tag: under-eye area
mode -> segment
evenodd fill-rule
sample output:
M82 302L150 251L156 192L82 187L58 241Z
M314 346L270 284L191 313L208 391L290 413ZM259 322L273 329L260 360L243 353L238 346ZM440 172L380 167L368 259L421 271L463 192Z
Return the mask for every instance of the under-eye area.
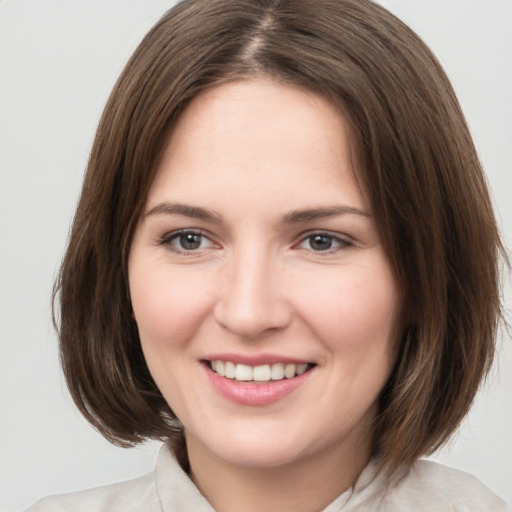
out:
M296 363L278 363L253 366L245 364L235 363L230 361L216 360L209 361L205 359L204 364L215 373L222 377L239 381L256 383L278 381L285 379L291 379L307 372L317 365L313 363L294 364Z

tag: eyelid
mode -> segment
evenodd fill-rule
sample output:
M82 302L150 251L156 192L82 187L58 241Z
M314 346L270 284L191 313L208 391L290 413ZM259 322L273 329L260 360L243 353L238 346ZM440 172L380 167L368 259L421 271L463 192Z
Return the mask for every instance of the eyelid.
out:
M195 255L198 253L207 249L215 248L219 248L220 246L213 238L211 234L201 229L191 228L182 228L176 230L170 231L158 237L156 241L157 245L165 246L166 248L174 253L179 254ZM180 236L187 234L198 235L205 238L210 242L211 246L206 248L200 248L193 250L185 250L172 246L171 242Z
M312 230L307 232L300 235L298 242L294 244L294 248L306 250L313 253L318 254L332 254L341 250L343 250L355 245L355 242L350 236L325 230ZM303 242L315 236L321 236L329 238L339 243L338 247L330 248L323 251L316 251L312 249L305 249L300 247Z
M220 245L209 232L199 228L183 228L167 232L160 236L156 240L156 245L164 246L173 253L187 255L196 255L202 251L221 248ZM292 248L306 251L317 254L332 254L355 245L355 241L348 235L325 230L310 230L300 235ZM172 245L172 241L185 234L198 235L209 241L209 246L196 249L185 250ZM315 236L320 236L332 239L337 246L323 250L315 250L312 248L307 248L301 247L302 244Z

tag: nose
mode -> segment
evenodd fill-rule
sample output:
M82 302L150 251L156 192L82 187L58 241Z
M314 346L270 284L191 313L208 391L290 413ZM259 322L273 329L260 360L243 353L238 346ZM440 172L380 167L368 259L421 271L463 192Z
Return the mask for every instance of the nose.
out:
M292 311L279 277L283 273L278 262L273 262L271 257L260 250L253 250L249 248L234 257L225 270L220 288L220 295L214 311L215 320L224 328L243 339L253 340L272 330L284 329L290 322L292 317Z

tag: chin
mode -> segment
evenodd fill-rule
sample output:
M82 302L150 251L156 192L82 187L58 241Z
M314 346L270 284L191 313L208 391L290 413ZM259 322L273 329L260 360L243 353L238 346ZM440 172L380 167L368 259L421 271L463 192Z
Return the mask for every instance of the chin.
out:
M240 425L236 428L223 431L221 435L207 439L199 439L187 434L187 444L188 450L196 453L205 449L212 457L232 466L250 469L260 469L283 468L292 464L300 465L301 461L308 464L316 457L321 458L338 450L341 458L347 455L346 450L347 444L353 444L349 440L350 434L340 436L335 439L329 438L329 435L311 432L303 422L298 422L296 432L282 425L264 428L261 422L257 427L253 424L244 428ZM359 450L359 457L365 450Z
M297 449L289 449L289 447L278 446L274 443L267 445L261 442L257 445L230 446L228 450L224 449L215 454L226 463L240 468L255 469L267 469L284 467L297 462L304 458L303 454L297 452Z

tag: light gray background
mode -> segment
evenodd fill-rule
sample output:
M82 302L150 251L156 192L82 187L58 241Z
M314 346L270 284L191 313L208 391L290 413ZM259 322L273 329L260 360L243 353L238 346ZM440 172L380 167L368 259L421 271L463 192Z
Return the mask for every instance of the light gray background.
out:
M173 2L161 0L0 0L0 391L1 395L0 488L0 512L20 510L44 495L81 489L136 476L151 470L158 446L155 442L134 450L121 450L110 445L88 425L74 409L61 378L57 360L56 339L50 323L50 298L53 279L61 257L96 125L113 83L141 37ZM383 4L412 26L434 50L449 73L465 111L489 177L505 240L512 247L511 155L512 133L512 2L508 0L382 0ZM455 440L436 459L473 473L508 501L512 502L512 349L508 335L501 342L500 363ZM511 295L508 286L507 304L510 315Z

